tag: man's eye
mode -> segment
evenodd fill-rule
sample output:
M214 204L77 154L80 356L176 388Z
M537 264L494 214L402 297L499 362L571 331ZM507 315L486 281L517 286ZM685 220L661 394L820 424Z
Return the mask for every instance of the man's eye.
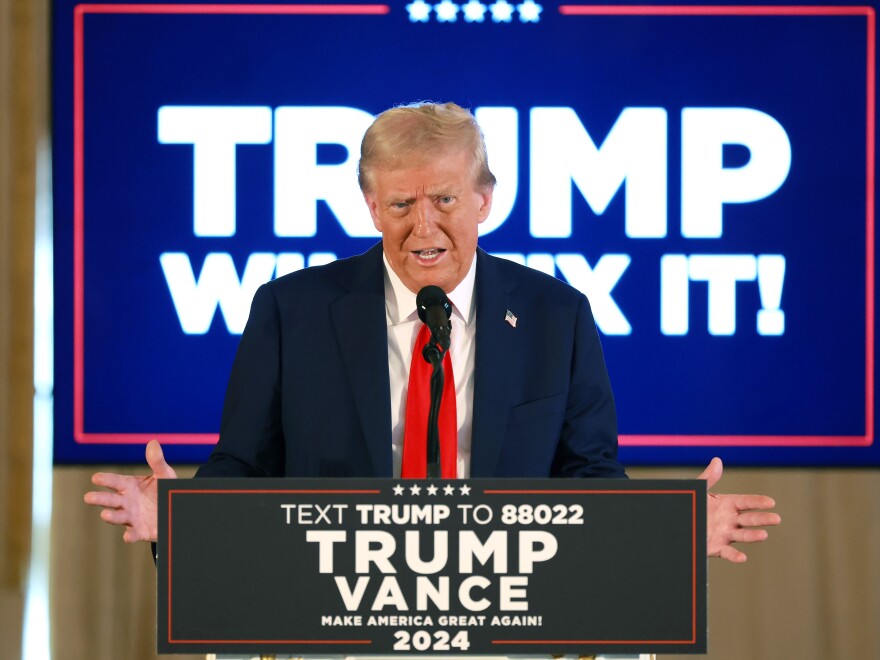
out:
M407 208L408 204L405 202L398 202L391 205L393 209L402 210Z
M438 201L442 204L449 204L453 202L455 197L451 196L442 196L444 197L440 197Z

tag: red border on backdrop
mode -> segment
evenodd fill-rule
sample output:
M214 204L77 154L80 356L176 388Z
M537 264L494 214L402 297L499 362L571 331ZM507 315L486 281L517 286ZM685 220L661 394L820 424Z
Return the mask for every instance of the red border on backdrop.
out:
M622 446L696 446L867 447L874 444L874 266L875 178L876 41L875 10L867 6L740 6L560 5L559 12L564 16L630 16L634 15L671 16L806 16L865 16L867 25L866 120L866 271L865 434L856 436L788 435L692 435L622 434L619 439ZM154 438L168 444L215 444L219 434L199 433L87 433L84 429L84 84L83 18L86 13L161 14L269 14L287 15L344 14L384 15L390 12L389 5L343 5L321 4L294 5L142 4L81 4L74 8L74 342L73 434L75 442L83 444L144 444Z
M74 375L73 398L73 441L82 444L145 444L154 438L166 444L207 445L215 444L220 436L214 433L86 433L84 426L84 372L85 368L84 345L84 152L84 46L83 23L85 14L248 14L271 15L384 15L390 12L389 5L375 4L364 5L350 4L253 5L190 4L181 5L159 4L81 4L74 8L74 237Z
M622 434L619 438L620 446L729 446L828 447L868 447L874 444L874 303L875 183L876 39L876 11L870 6L660 6L641 5L619 6L583 5L560 5L559 12L564 16L626 16L639 15L662 16L723 16L727 15L760 16L866 16L867 65L866 70L866 234L865 407L865 434L856 436L800 435L724 435L696 434L692 435Z

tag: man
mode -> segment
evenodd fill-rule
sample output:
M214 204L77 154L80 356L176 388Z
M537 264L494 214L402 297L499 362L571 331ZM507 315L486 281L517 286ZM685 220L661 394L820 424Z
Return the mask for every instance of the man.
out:
M421 325L415 313L415 295L424 285L439 285L449 296L453 305L451 355L457 430L455 477L623 477L625 472L617 460L616 413L597 332L587 299L568 285L535 271L490 256L477 248L478 225L489 216L495 180L489 169L483 138L472 114L453 104L418 104L382 112L368 130L362 143L359 182L382 243L362 255L298 272L266 284L257 292L232 370L224 408L219 444L197 476L399 476L409 441L404 442L411 357ZM155 441L146 449L153 476L144 478L96 474L92 481L115 492L87 493L85 502L104 507L103 520L126 526L125 541L156 540L156 478L174 477ZM766 531L754 528L779 523L777 514L756 511L775 506L770 497L709 495L708 553L739 562L746 556L730 544L765 540ZM702 475L712 487L722 473L716 458Z

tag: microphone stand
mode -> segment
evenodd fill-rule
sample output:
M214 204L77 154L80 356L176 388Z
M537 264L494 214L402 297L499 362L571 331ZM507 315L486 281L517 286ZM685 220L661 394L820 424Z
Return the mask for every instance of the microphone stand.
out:
M427 343L423 350L423 357L433 368L430 383L430 403L427 433L427 464L426 477L432 479L441 477L439 431L439 412L442 398L444 383L444 376L443 359L448 349L443 347L432 334L432 340Z
M439 286L429 285L421 288L416 295L416 305L420 319L431 330L431 338L422 351L423 357L433 367L430 385L430 403L427 433L427 450L426 473L427 478L441 478L440 456L439 415L444 385L443 359L450 347L451 319L452 307L445 292Z

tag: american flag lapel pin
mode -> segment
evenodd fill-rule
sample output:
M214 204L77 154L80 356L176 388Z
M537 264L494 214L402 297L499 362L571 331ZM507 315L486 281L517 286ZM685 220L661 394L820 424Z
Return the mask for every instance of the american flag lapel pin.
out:
M515 328L517 323L517 317L509 310L507 310L505 316L505 320L510 326Z

